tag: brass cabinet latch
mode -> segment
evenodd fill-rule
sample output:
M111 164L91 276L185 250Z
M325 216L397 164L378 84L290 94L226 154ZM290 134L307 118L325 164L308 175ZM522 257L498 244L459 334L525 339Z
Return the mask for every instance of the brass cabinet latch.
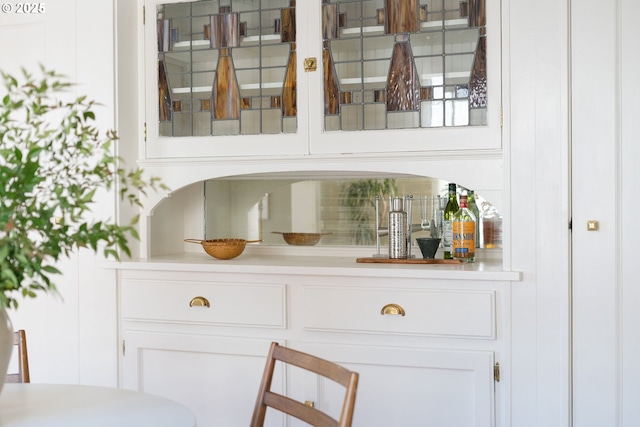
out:
M304 58L304 68L305 72L316 71L317 67L317 59L314 57Z
M498 362L496 362L494 366L494 379L496 382L500 382L500 366Z

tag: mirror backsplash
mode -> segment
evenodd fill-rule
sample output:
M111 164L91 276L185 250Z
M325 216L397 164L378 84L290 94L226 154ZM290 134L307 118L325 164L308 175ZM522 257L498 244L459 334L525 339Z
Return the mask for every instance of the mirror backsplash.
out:
M262 245L286 245L282 235L274 232L323 233L318 246L371 246L376 244L376 220L375 197L380 196L378 216L379 227L386 227L389 196L414 196L411 222L414 226L412 237L428 236L430 231L419 229L424 218L417 200L426 196L437 196L446 197L448 182L436 178L418 177L389 177L384 178L330 179L246 179L210 180L205 183L205 239L226 238L241 238L249 240L262 240ZM481 194L476 194L480 211L490 208L491 204L483 198ZM459 187L459 194L466 194L466 188ZM382 237L381 244L386 244L386 237Z

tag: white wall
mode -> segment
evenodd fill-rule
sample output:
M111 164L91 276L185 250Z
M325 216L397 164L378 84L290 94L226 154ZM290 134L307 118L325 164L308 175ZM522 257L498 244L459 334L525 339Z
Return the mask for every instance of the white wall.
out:
M31 377L32 382L83 383L109 385L116 385L117 371L115 273L99 269L97 257L88 251L82 251L61 263L62 276L55 278L61 297L41 296L34 300L21 300L18 312L9 312L15 328L27 329ZM85 94L104 105L96 109L99 126L105 129L114 128L113 75L113 6L111 0L76 1L72 0L57 0L45 3L45 12L38 14L0 13L0 56L3 60L0 66L4 71L14 73L23 67L35 72L39 63L67 76L78 84L71 96ZM113 194L103 194L94 210L96 217L115 217Z

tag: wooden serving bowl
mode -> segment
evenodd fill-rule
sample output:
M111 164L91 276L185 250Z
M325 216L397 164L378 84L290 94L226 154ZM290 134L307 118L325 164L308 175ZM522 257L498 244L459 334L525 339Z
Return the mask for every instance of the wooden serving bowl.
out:
M222 238L220 239L210 239L206 240L190 239L185 239L185 242L194 243L200 243L207 254L217 259L225 260L234 258L240 255L244 250L247 243L251 243L260 242L261 240L248 241L243 239L233 238Z
M317 244L320 240L323 234L333 234L329 232L321 233L312 233L290 232L279 232L275 231L271 233L277 234L281 234L287 244L291 245L300 246L313 246Z

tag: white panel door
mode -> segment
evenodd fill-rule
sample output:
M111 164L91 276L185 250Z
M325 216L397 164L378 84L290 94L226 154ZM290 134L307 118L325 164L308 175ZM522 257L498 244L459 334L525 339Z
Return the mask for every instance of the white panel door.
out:
M494 353L485 351L454 351L410 348L320 344L290 342L289 346L336 362L360 374L353 423L354 427L383 426L419 426L491 427L496 425L494 413ZM329 381L321 381L314 375L292 372L289 380L290 392L297 400L314 402L315 406L338 418L345 390ZM302 426L299 422L292 421L292 426Z
M640 398L640 329L640 279L637 272L637 257L635 253L640 235L640 222L637 217L640 207L640 198L636 196L640 183L640 169L637 164L640 159L640 103L640 57L637 52L640 41L640 29L635 18L640 15L640 3L634 0L622 0L620 10L621 59L620 66L620 104L621 108L620 137L620 156L621 166L619 170L620 194L621 201L618 228L619 241L618 252L620 269L619 276L622 286L618 293L621 347L619 357L622 362L620 373L621 406L620 425L627 427L640 424L640 406L638 402Z
M640 358L640 328L638 280L636 251L640 230L636 216L640 207L637 191L640 180L637 163L640 158L639 136L640 62L637 55L640 32L635 19L640 13L640 5L634 0L619 0L608 2L587 1L572 9L572 96L573 112L572 137L573 271L573 420L575 426L640 426L640 410L637 404L640 393L640 372L637 362ZM587 225L590 220L598 221L598 229L589 231Z
M175 334L128 331L124 334L125 353L122 359L122 387L170 398L184 405L194 412L198 426L247 426L250 421L271 340L188 334ZM274 376L274 389L283 389L284 377L279 367ZM268 419L269 425L283 427L283 415L273 413Z

